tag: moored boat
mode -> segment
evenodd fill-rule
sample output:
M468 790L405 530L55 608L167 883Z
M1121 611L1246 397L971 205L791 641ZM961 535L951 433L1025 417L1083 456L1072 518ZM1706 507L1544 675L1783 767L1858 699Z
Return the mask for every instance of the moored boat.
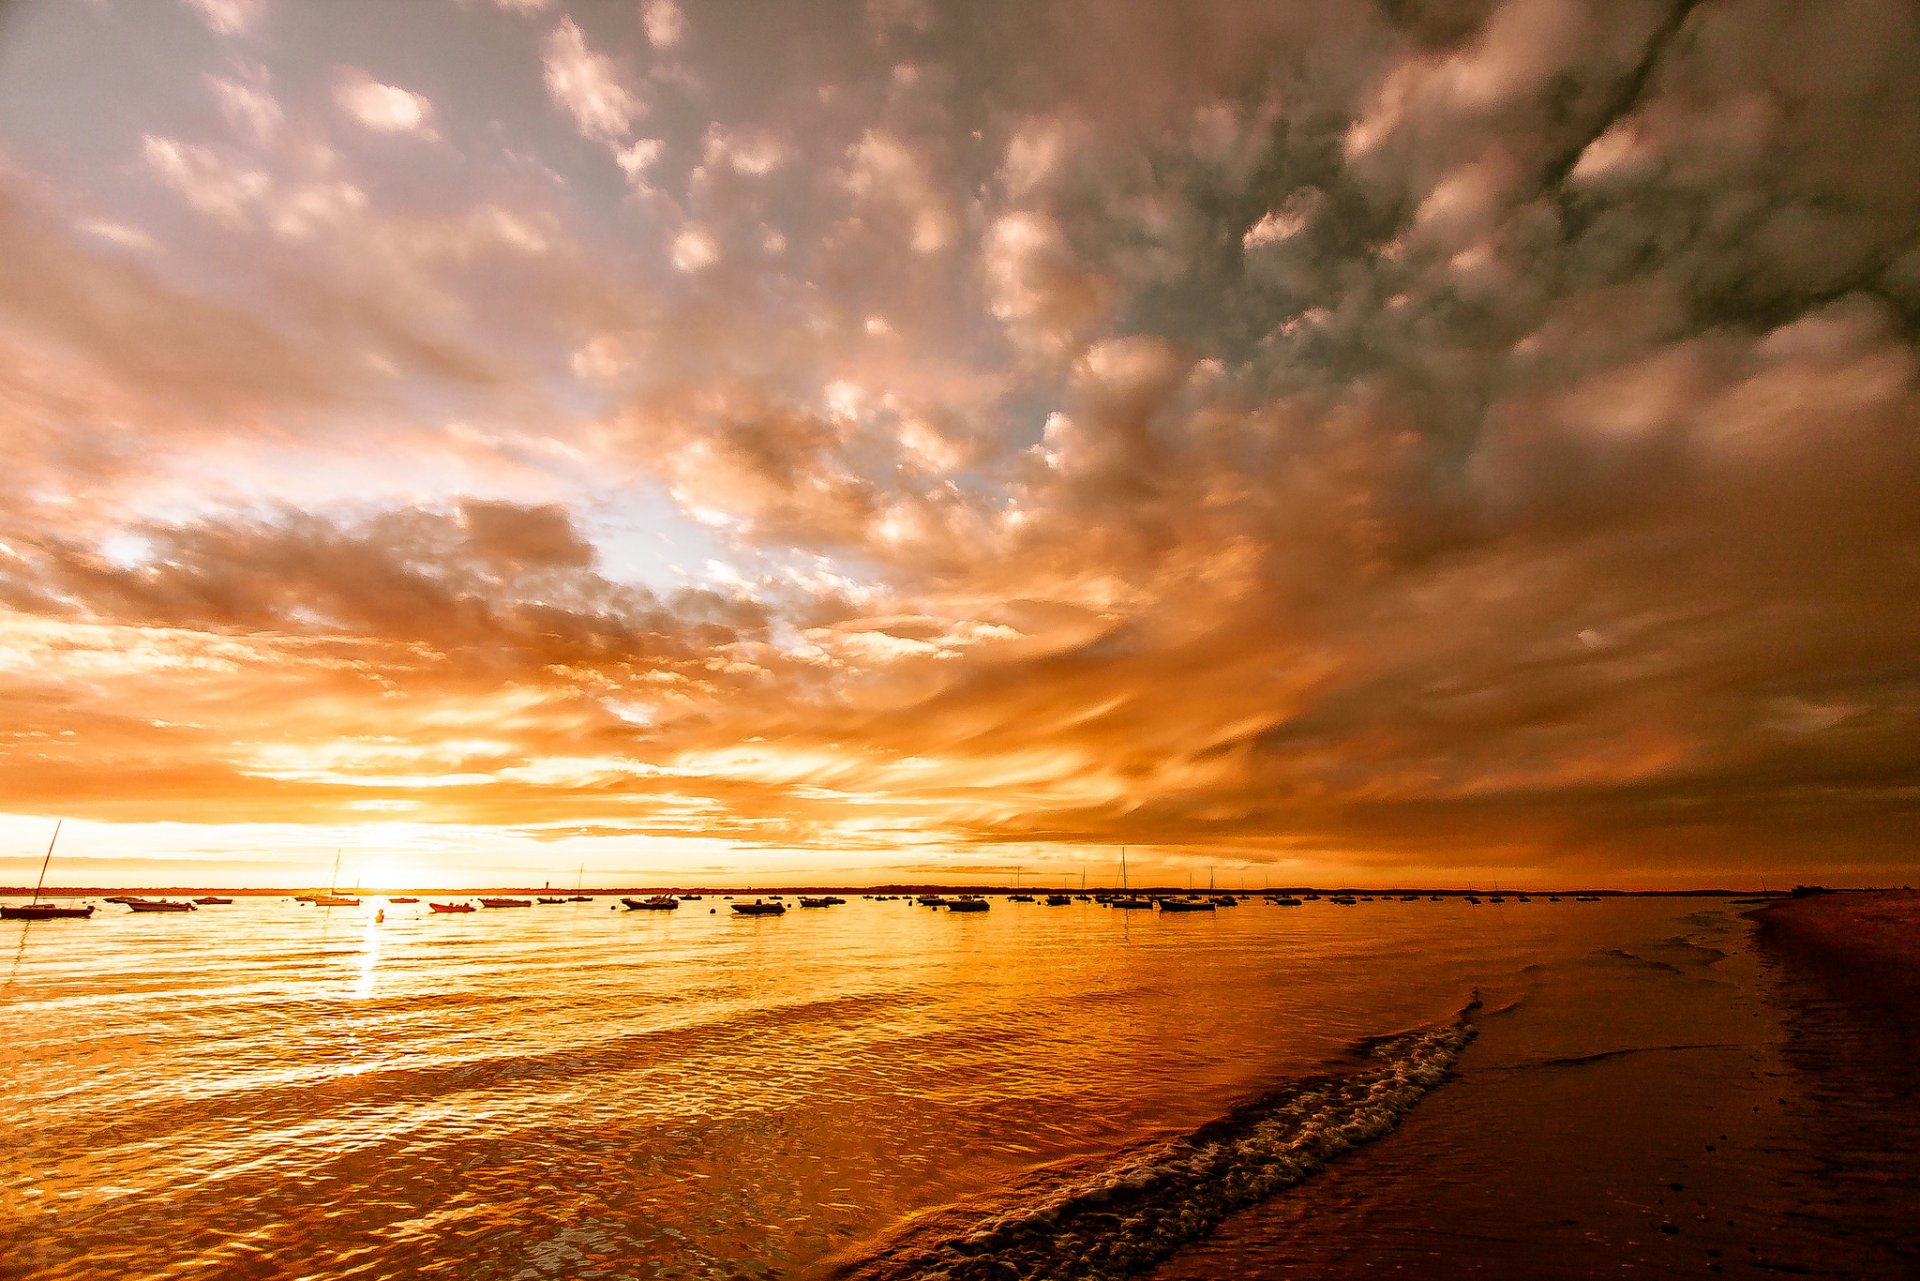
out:
M23 905L10 905L0 906L0 919L29 921L72 918L79 919L90 918L95 909L93 905L78 907L64 907L53 904L37 902Z
M503 897L492 898L482 897L479 901L484 908L525 908L533 906L532 900Z
M194 904L186 901L134 899L129 901L125 905L135 912L191 912L196 910Z
M946 905L950 912L983 912L989 910L990 904L986 899L975 896L963 896L950 901Z
M784 903L756 901L749 903L732 903L732 909L735 913L752 916L783 914L786 910Z
M472 904L466 902L450 903L430 902L429 906L434 913L470 913L476 910Z
M389 903L398 905L401 904L417 904L421 899L409 896L397 896L389 898Z
M1189 912L1212 911L1216 910L1216 901L1194 898L1162 898L1157 901L1159 909L1164 912Z
M223 897L211 895L194 898L193 902L198 905L231 905L234 900L229 897Z
M630 910L641 910L664 911L677 910L680 902L672 896L662 894L643 899L622 898L622 903Z
M80 907L64 907L51 903L40 903L40 897L51 856L64 820L56 820L56 827L43 860L32 898L28 904L0 906L0 919L29 921L57 919L89 919L95 908L91 905Z
M550 897L540 896L537 901L543 905L553 905L562 904L569 901L566 897Z

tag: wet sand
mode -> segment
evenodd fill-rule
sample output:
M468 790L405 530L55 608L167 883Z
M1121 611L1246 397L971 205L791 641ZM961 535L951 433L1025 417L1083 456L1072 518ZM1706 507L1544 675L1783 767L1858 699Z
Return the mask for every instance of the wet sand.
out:
M1605 950L1571 965L1536 969L1516 991L1487 994L1487 1015L1456 1071L1393 1135L1336 1163L1310 1183L1232 1218L1211 1239L1183 1251L1150 1274L1158 1281L1200 1281L1204 1278L1514 1278L1777 1276L1904 1278L1920 1276L1920 1072L1879 1006L1856 1001L1749 921L1723 908L1699 914L1684 934Z
M1901 890L1864 893L1819 894L1777 902L1753 913L1762 944L1823 978L1839 997L1886 1014L1910 1038L1920 1036L1920 892Z

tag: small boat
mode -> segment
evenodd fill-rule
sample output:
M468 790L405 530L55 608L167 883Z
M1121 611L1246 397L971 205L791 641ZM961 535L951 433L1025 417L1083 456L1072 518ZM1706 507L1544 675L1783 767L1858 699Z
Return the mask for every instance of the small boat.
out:
M1356 905L1357 901L1354 897L1346 895L1337 895L1329 897L1328 901L1337 905L1350 906Z
M93 904L82 907L65 907L47 903L31 903L26 905L0 906L0 920L22 920L27 921L74 918L89 919L95 910Z
M338 874L342 850L337 848L335 861L327 892L300 896L317 907L357 907L361 905L359 897L340 895L337 891Z
M946 906L950 912L983 912L989 910L990 904L986 899L974 896L963 896L948 902Z
M117 895L106 897L103 901L123 905L137 900L142 896L133 895Z
M1162 898L1158 900L1158 908L1164 912L1187 912L1214 911L1217 905L1215 901L1193 898Z
M429 902L430 910L436 913L470 913L476 910L472 904L465 902L451 903Z
M566 903L569 899L562 897L550 897L540 896L537 901L543 905L554 905Z
M1129 910L1152 910L1153 900L1132 894L1127 888L1128 874L1126 852L1127 847L1123 846L1120 859L1121 879L1121 888L1118 895L1107 900L1108 905L1113 908Z
M916 901L921 905L936 908L944 905L945 900L938 894L924 894L919 896Z
M1009 902L1024 902L1031 903L1036 901L1034 895L1023 893L1016 893L1008 896Z
M702 901L702 896L699 894L683 894L678 896L681 901Z
M680 902L671 895L657 895L644 899L638 899L623 897L621 901L630 910L641 910L664 911L677 910Z
M1072 899L1068 894L1062 893L1055 893L1047 895L1045 902L1048 906L1070 905Z
M209 895L195 898L193 902L198 905L231 905L234 900L229 897Z
M1222 895L1211 899L1212 904L1217 907L1235 907L1239 905L1239 900L1235 897L1231 895Z
M89 919L95 910L92 905L81 907L64 907L39 901L50 859L64 820L57 820L56 827L43 860L43 864L30 904L0 906L0 919L29 921L57 919Z
M752 916L783 914L786 910L784 903L756 901L749 903L732 903L732 910L736 913Z
M810 897L802 896L799 901L799 905L803 908L827 908L833 906L837 900L830 896L822 897Z
M494 898L482 897L479 901L484 908L527 908L533 905L531 900L512 898Z
M398 896L389 898L389 903L394 904L417 904L420 900L418 897Z
M127 902L126 906L136 912L190 912L196 910L193 903L185 901L135 899Z
M1290 895L1276 897L1269 900L1274 905L1285 907L1298 907L1303 906L1303 901L1299 898Z
M592 896L581 894L568 896L567 902L588 902L592 901Z

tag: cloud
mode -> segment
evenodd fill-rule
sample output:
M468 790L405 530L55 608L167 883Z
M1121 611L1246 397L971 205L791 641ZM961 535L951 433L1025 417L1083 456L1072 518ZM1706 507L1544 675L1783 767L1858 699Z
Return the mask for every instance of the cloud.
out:
M571 115L582 137L616 147L630 136L632 121L646 110L641 100L627 87L613 60L588 48L585 35L571 18L564 18L542 43L542 60L545 85L552 100Z
M237 35L249 33L260 20L266 9L266 0L183 0L211 30L222 35Z
M1666 885L1799 866L1908 868L1920 695L1919 447L1920 185L1920 26L1898 0L1827 10L1777 0L1184 6L1178 14L1066 2L953 15L893 2L684 34L659 6L588 34L555 10L541 47L546 95L619 165L552 142L546 103L501 90L462 155L336 137L351 100L302 102L297 62L202 69L222 118L145 111L124 143L150 184L83 156L58 197L13 171L0 210L1 622L8 796L187 814L195 804L330 822L362 802L464 824L558 823L898 859L898 847L1009 845L1025 856L1106 843L1363 875L1601 877ZM342 73L396 124L449 129L456 109ZM448 65L425 40L401 50L424 84Z
M684 15L674 0L646 0L643 9L643 23L648 41L656 49L665 50L675 48L683 39L686 27Z
M276 140L284 120L284 111L269 89L264 71L255 69L242 78L207 77L224 116L234 130L258 145L265 146Z
M428 138L434 137L432 105L426 97L407 90L375 81L362 70L347 68L336 74L333 91L334 102L341 111L366 129L378 133L406 133Z
M1096 326L1109 305L1110 289L1103 279L1080 262L1073 252L1058 221L1045 214L1025 211L1003 214L989 230L982 246L982 263L993 315L1003 322L1018 345L1057 355L1071 350Z

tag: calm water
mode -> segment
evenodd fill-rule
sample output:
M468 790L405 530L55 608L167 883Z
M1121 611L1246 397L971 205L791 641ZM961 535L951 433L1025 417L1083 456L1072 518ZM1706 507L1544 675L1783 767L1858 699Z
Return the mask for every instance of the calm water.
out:
M8 924L0 937L0 1060L11 1126L0 1149L0 1267L9 1277L805 1277L835 1275L1093 1275L1142 1267L1179 1239L1247 1230L1235 1207L1308 1196L1320 1178L1273 1197L1343 1152L1444 1100L1420 1101L1470 1044L1530 1001L1549 1012L1526 1040L1578 1042L1592 1012L1541 1000L1542 974L1667 973L1615 959L1664 944L1726 955L1746 930L1730 908L1695 899L1472 906L1457 902L1264 905L1187 916L1009 903L969 916L856 898L844 906L748 920L713 899L670 913L613 912L606 901L451 917L412 907L329 911L263 898L174 917L104 906L92 921ZM1749 1048L1778 1044L1783 1023L1745 985L1738 1040ZM1622 1035L1674 1039L1642 1018Z

